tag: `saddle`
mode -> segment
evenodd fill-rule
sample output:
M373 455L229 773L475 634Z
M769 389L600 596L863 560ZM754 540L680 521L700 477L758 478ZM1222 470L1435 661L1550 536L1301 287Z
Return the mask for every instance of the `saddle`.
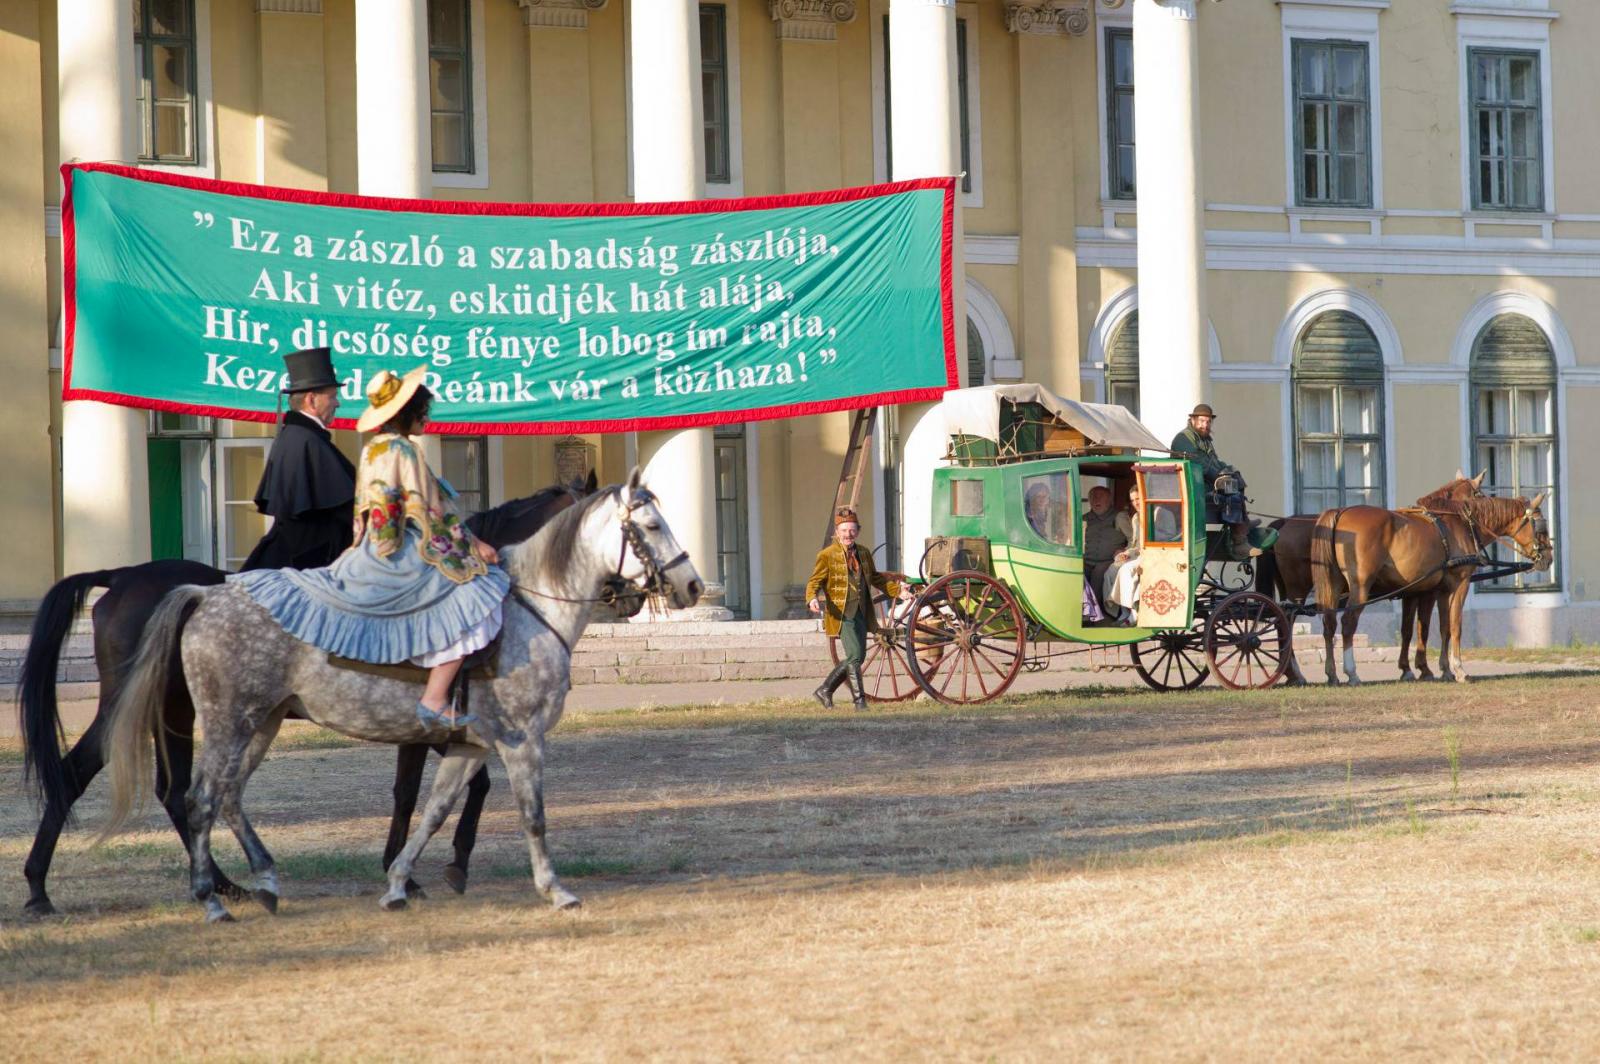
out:
M460 715L468 712L468 681L486 682L498 677L498 657L501 645L501 635L497 634L489 644L467 657L452 683L449 694L451 704ZM420 686L424 685L429 669L406 662L379 664L339 656L330 652L327 656L327 663L332 667Z

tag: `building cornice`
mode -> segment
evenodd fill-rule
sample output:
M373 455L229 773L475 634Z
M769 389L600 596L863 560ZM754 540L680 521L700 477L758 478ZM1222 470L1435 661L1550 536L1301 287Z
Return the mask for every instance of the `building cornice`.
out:
M255 0L255 12L260 13L276 13L322 15L324 5L322 0Z
M523 11L524 26L535 27L577 29L587 29L589 13L606 8L608 0L516 0Z
M1040 2L1007 4L1004 13L1005 25L1009 32L1019 34L1025 33L1049 36L1083 36L1090 26L1090 9L1087 0L1065 4L1052 0Z
M1538 20L1549 22L1559 18L1559 13L1548 9L1539 9L1475 3L1459 0L1448 8L1449 13L1458 17L1495 18Z
M769 0L768 6L776 37L781 40L827 42L837 40L837 24L851 22L857 14L857 0Z

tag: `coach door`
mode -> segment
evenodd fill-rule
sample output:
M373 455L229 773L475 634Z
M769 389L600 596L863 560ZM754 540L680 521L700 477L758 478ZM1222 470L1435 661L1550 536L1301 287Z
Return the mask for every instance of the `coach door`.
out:
M1144 628L1186 628L1191 624L1193 605L1193 583L1190 567L1188 476L1182 465L1143 465L1138 467L1137 474L1143 506L1141 514L1143 545L1141 550L1137 625Z

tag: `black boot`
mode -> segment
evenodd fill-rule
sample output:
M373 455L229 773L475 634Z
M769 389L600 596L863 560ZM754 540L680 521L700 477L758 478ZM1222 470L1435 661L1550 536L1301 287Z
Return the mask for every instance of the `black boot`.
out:
M814 690L813 695L823 708L834 709L833 694L841 684L845 682L849 666L845 662L836 665L818 688Z
M858 711L863 711L868 708L864 690L864 684L860 664L851 663L846 666L848 683L852 698L854 708Z

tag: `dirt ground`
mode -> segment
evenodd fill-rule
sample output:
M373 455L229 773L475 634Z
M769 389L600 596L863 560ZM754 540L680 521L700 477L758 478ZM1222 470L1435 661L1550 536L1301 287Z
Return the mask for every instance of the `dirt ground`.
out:
M1082 687L959 712L922 704L859 715L815 712L799 703L573 716L552 737L547 795L552 849L583 910L555 914L533 895L524 846L498 765L467 895L456 897L440 879L450 840L437 838L417 871L431 897L400 914L377 909L393 755L292 724L253 782L246 805L278 860L286 897L278 916L234 902L238 923L208 927L185 897L186 861L162 819L96 850L86 845L106 788L95 785L53 868L52 897L65 916L25 922L21 868L35 825L14 743L0 749L0 1059L769 1059L773 1058L1150 1059L1596 1057L1600 1034L1589 1013L1600 989L1600 676L1585 663L1562 671L1470 683L1163 696ZM225 829L217 847L231 873L243 873Z

